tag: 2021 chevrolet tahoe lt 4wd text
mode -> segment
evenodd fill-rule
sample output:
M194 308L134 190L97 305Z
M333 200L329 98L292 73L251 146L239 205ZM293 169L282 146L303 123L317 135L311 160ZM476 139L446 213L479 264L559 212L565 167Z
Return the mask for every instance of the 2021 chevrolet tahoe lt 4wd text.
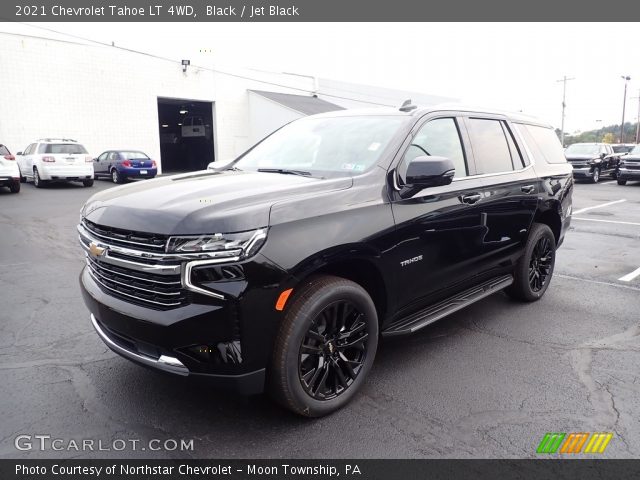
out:
M253 395L267 389L278 402L299 414L312 417L327 414L346 404L359 390L372 366L380 337L411 333L486 296L504 289L510 296L525 301L539 300L548 288L554 268L555 254L570 223L573 174L553 129L528 117L449 107L422 109L409 106L396 110L345 111L303 118L283 127L232 162L215 169L153 180L99 192L82 208L78 233L87 260L79 281L96 332L111 349L134 362L178 375L205 376L217 385Z

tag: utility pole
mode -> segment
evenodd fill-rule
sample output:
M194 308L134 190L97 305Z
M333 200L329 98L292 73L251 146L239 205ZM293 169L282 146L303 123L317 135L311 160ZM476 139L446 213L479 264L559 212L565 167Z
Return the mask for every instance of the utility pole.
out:
M628 81L632 78L629 76L622 75L621 78L625 80L624 89L623 107L622 112L622 119L620 129L620 143L624 143L624 123L625 117L626 101L627 87Z
M565 118L565 114L566 102L565 104L566 96L566 82L570 80L574 80L574 77L569 78L565 75L562 80L557 80L557 82L563 82L563 89L562 110L561 133L561 138L560 138L563 149L564 147L564 130Z
M638 91L638 97L634 97L630 99L634 100L632 99L637 99L638 101L638 113L636 129L635 143L638 144L640 139L640 88Z

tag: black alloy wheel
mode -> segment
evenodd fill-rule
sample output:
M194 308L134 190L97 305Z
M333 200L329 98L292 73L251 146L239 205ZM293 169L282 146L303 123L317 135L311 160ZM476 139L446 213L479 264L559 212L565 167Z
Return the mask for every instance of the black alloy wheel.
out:
M529 282L532 292L540 292L546 284L550 276L553 260L554 252L549 238L542 236L537 242L531 255L529 266Z
M363 314L349 301L341 300L328 305L311 323L302 341L299 354L299 379L304 389L312 398L322 401L330 400L342 394L353 384L361 370L367 355L367 347L366 342L368 335L367 326L363 319Z

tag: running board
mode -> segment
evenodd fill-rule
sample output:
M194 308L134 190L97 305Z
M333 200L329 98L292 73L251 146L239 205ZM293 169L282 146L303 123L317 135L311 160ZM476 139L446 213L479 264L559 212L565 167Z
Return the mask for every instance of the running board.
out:
M475 286L427 308L395 322L381 332L384 337L390 336L410 334L446 316L464 308L482 299L507 287L513 283L514 279L512 275L507 275L492 279L479 285Z

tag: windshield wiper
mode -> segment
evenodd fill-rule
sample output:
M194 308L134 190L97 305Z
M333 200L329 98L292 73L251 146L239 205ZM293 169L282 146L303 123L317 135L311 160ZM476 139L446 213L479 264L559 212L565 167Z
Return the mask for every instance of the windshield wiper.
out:
M257 171L259 172L270 173L289 174L303 176L311 176L311 173L306 171L288 169L272 168L259 168Z

